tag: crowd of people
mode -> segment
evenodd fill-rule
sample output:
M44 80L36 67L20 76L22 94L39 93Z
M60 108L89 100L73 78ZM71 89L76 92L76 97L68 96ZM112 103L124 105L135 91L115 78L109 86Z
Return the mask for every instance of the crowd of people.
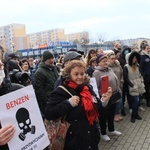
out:
M142 120L138 112L140 108L143 112L142 102L145 98L148 107L150 107L150 47L147 41L143 40L140 45L140 48L136 47L130 47L126 45L122 46L118 41L114 45L114 49L108 52L101 49L90 49L86 55L75 49L71 49L65 54L60 54L58 59L56 62L54 55L49 51L44 51L40 60L36 61L32 58L25 58L21 60L17 55L13 53L8 55L8 57L4 59L4 49L0 46L0 96L32 84L34 88L37 100L44 123L45 120L55 120L65 115L65 120L71 124L68 130L66 138L64 150L75 150L79 149L84 150L90 149L94 150L98 150L98 145L100 138L105 141L109 141L111 140L107 133L108 132L112 135L120 136L122 133L116 130L114 122L119 122L124 119L126 115L125 107L126 100L128 105L127 105L131 115L131 123L135 123L137 119ZM15 131L15 127L11 124L5 127L1 127L0 132L0 149L4 150L8 150L7 142L12 139ZM109 85L106 92L102 93L102 76L108 76L109 80ZM90 78L94 78L96 82L98 91L98 96L90 83ZM120 92L121 96L118 100L112 103L112 101L116 92ZM64 86L73 96L71 96L58 86L60 85Z

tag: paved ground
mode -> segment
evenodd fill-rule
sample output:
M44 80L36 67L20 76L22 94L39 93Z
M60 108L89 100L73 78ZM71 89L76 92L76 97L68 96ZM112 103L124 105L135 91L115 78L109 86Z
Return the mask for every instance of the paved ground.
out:
M105 142L101 140L99 144L99 149L102 150L150 150L150 107L147 107L146 104L141 105L145 108L145 112L139 111L139 114L142 118L142 120L136 120L136 122L135 123L131 123L130 120L130 115L129 111L126 106L126 111L127 115L125 116L121 122L116 122L115 125L115 129L122 132L122 135L120 136L108 136L112 139L108 142Z

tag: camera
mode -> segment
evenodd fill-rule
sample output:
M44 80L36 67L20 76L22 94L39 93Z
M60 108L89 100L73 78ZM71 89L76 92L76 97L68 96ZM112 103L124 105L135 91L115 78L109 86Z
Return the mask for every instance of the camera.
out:
M24 85L26 85L26 83L29 79L29 75L26 73L21 72L17 69L13 69L13 70L9 72L9 75L12 83L18 83Z

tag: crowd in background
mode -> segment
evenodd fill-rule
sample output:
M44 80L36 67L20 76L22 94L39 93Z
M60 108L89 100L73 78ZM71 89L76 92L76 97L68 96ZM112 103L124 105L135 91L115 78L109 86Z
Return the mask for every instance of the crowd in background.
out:
M33 85L40 110L44 121L45 119L50 120L57 119L63 115L67 114L66 120L72 125L69 130L67 135L65 147L66 150L75 149L91 149L95 150L98 149L99 138L105 141L110 141L110 138L107 133L108 131L113 135L119 136L123 133L120 131L115 130L114 121L119 122L123 119L125 119L126 114L125 107L127 107L131 115L131 123L135 123L136 121L142 119L139 114L139 109L144 112L145 110L142 105L143 101L146 101L147 107L150 107L150 47L147 41L141 41L140 47L132 47L125 45L121 45L118 41L114 45L114 49L107 51L100 49L90 49L86 55L75 49L71 49L65 54L60 54L57 62L52 53L48 51L44 52L41 59L35 60L32 58L26 58L20 59L16 54L12 53L4 61L2 55L1 58L0 68L4 63L5 73L5 80L2 81L0 89L1 96L9 92L2 92L3 87L7 86L6 82L10 77L11 83L20 84L23 86ZM110 89L103 95L101 92L101 76L108 75ZM121 99L112 104L109 104L110 96L119 91L121 94ZM90 84L90 78L95 78L99 92L99 96L95 94L95 92ZM70 97L59 88L59 84L65 86L74 96ZM0 138L0 145L4 145L9 141L7 140L2 143ZM1 47L1 53L4 53L3 49ZM10 140L12 138L13 132L9 139ZM96 98L96 102L92 101ZM96 110L94 105L98 108Z

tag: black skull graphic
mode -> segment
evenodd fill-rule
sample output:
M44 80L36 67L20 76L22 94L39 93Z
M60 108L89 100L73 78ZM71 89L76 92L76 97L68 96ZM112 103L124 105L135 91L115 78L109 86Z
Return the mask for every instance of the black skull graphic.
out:
M33 134L35 133L35 126L31 126L31 121L29 113L27 109L25 108L20 108L16 113L16 119L18 123L18 125L21 131L22 129L23 132L19 134L19 138L22 140L26 139L25 138L25 136L28 132L32 132L30 133Z

